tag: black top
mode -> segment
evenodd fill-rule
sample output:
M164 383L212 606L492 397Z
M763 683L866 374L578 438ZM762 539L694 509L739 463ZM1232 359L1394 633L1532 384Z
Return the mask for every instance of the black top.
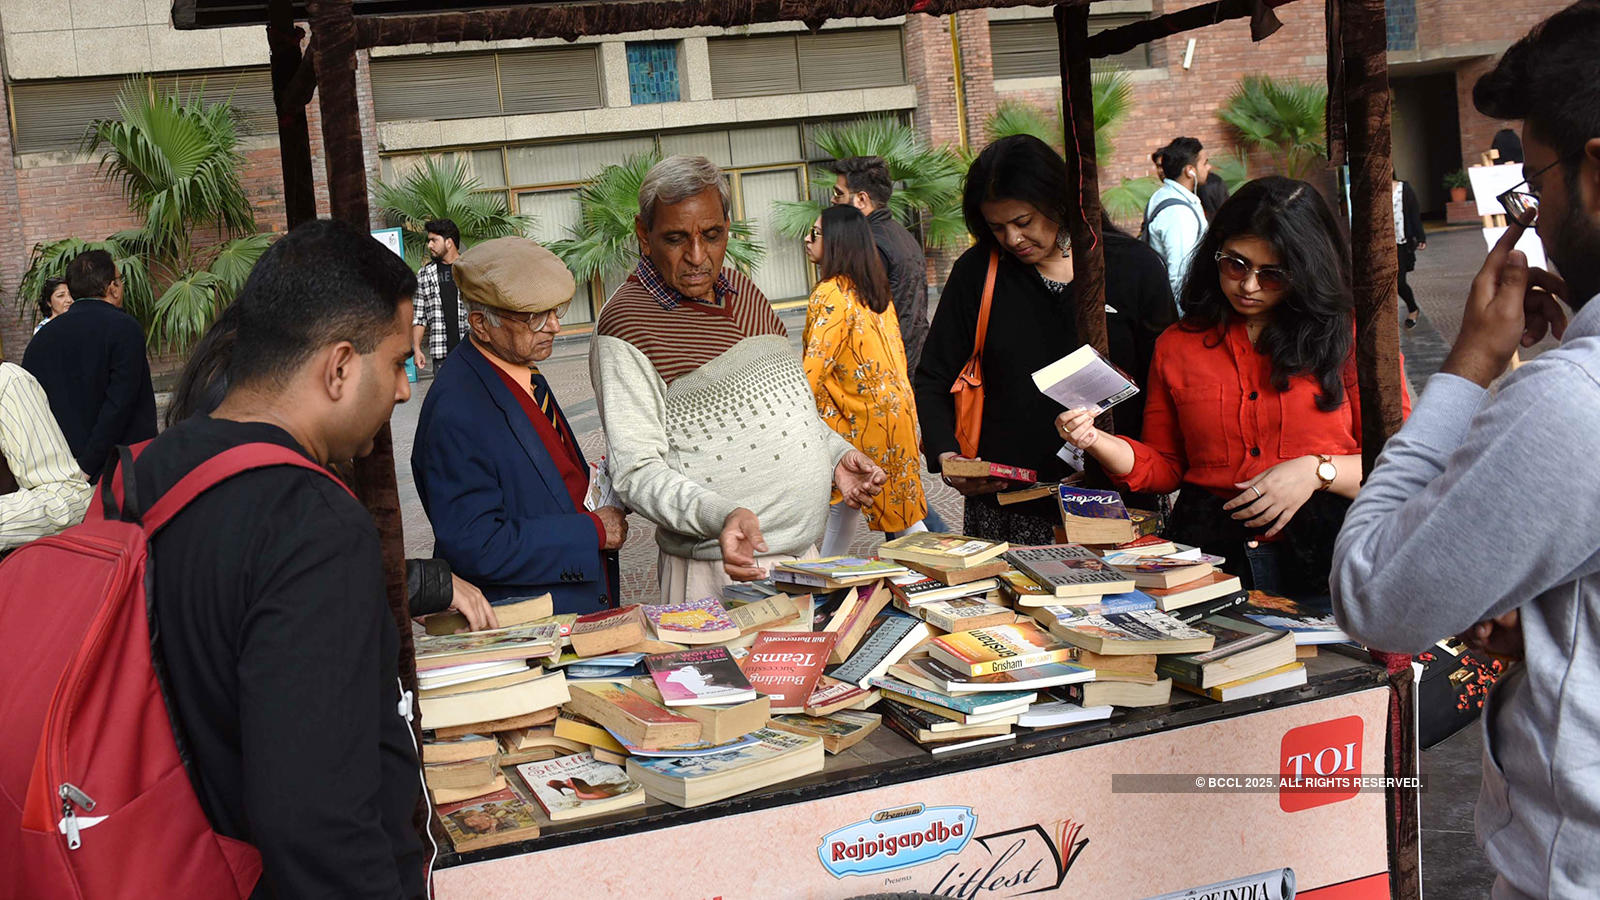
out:
M33 337L26 350L21 364L38 380L48 396L51 409L81 469L93 479L97 479L113 447L146 441L157 434L155 403L143 332L132 316L99 298L79 299L63 314L54 318Z
M375 525L362 506L332 480L302 469L275 467L241 474L201 496L152 541L153 606L176 724L186 738L203 808L218 832L256 845L266 868L254 897L422 897L425 893L426 855L411 821L421 787L418 759L407 721L398 714L398 636L385 596L380 546ZM195 417L169 428L136 462L141 499L146 505L204 460L238 444L262 440L304 452L286 432L272 425Z
M867 216L874 242L884 262L907 358L908 374L916 371L929 328L926 256L916 238L885 209L877 209Z
M1402 211L1405 240L1399 242L1408 245L1414 250L1419 243L1427 240L1418 197L1411 185L1407 182L1402 181Z
M984 460L1036 469L1042 481L1055 481L1071 471L1056 454L1064 444L1053 424L1063 407L1037 389L1030 375L1079 347L1072 289L1053 291L1034 268L1001 251L983 359L985 398L979 453ZM1107 233L1104 238L1107 320L1111 361L1129 374L1142 392L1112 409L1118 433L1137 436L1142 420L1144 389L1155 340L1177 317L1162 261L1152 249L1131 237ZM965 252L953 266L935 314L914 384L928 470L938 472L940 453L959 450L954 431L954 403L949 388L972 353L989 252L983 243ZM980 499L994 504L992 494Z

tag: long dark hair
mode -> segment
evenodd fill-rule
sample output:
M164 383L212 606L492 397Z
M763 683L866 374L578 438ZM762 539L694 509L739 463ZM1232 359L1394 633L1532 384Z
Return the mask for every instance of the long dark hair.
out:
M1328 204L1308 182L1271 175L1245 184L1220 207L1195 252L1183 291L1184 329L1198 331L1224 327L1237 316L1222 290L1215 255L1227 240L1245 234L1272 244L1292 282L1257 344L1272 363L1271 383L1277 391L1287 390L1290 376L1306 374L1321 386L1316 405L1323 411L1334 411L1344 400L1343 372L1352 351L1354 309L1349 254L1337 220Z
M166 416L167 427L198 415L208 415L221 405L229 385L227 370L238 333L236 307L231 305L223 311L193 348L177 381Z
M882 313L891 305L892 298L884 266L874 243L870 227L864 215L853 206L833 205L821 214L823 249L820 271L823 280L841 276L850 281L860 300L874 313Z
M43 284L38 299L38 304L42 317L46 319L52 317L51 297L57 288L66 283L65 278L47 278Z
M1030 135L1013 135L998 140L986 146L969 168L963 193L962 210L968 230L977 243L987 249L993 249L997 243L981 210L982 203L998 200L1015 200L1028 203L1060 227L1066 227L1068 215L1066 205L1069 189L1065 163L1061 156L1046 143Z

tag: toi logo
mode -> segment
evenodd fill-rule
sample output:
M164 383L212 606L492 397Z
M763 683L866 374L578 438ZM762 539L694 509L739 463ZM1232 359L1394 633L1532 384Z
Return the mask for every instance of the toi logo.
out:
M1292 729L1284 734L1280 752L1280 808L1286 812L1294 812L1342 801L1355 796L1359 790L1357 779L1362 775L1361 764L1363 721L1359 716L1351 716Z

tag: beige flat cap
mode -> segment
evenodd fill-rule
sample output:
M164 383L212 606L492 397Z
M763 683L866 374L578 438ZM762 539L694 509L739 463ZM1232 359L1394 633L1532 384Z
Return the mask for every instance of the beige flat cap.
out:
M464 252L453 265L453 278L460 294L465 300L513 312L541 312L552 309L570 300L575 293L575 280L570 272L556 255L533 241L522 237L503 237L481 243Z

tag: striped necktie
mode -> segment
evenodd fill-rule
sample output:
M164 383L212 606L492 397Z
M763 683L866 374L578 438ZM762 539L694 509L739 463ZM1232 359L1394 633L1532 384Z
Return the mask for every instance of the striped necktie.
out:
M532 396L536 405L549 421L561 442L570 449L573 442L564 418L550 388L547 380L542 374L537 366L530 366L530 381L532 389Z

